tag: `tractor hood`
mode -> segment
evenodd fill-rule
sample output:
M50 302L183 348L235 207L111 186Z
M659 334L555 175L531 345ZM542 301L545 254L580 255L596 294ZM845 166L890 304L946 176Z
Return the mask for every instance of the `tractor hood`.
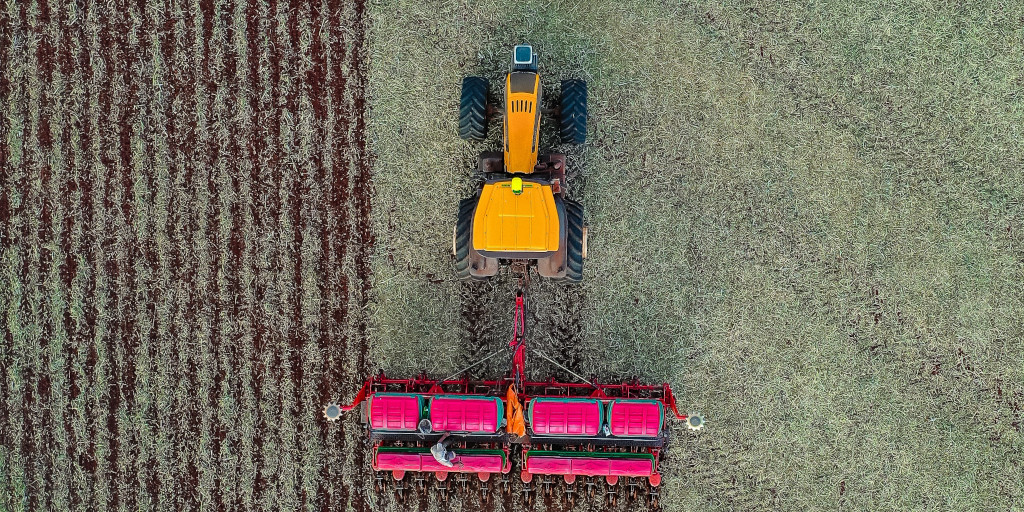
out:
M538 145L540 117L541 87L538 74L534 73L513 72L507 75L506 86L504 121L504 160L506 172L529 174L533 172L538 158Z

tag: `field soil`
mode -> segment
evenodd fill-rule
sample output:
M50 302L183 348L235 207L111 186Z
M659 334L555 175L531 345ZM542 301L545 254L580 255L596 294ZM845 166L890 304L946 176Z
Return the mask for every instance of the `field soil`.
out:
M500 349L509 337L514 283L505 276L480 285L453 281L449 242L459 200L473 192L475 156L500 147L501 122L492 123L486 143L469 143L456 138L459 85L464 76L485 76L498 99L513 44L529 43L538 50L542 83L555 104L561 79L585 79L589 88L589 140L581 147L558 145L553 122L543 124L541 148L569 155L569 196L582 202L590 226L589 251L582 285L533 282L527 330L530 343L583 376L671 383L684 410L706 414L708 427L696 435L671 422L672 442L664 454L662 501L665 510L1013 510L1024 508L1024 137L1022 5L996 2L946 3L925 8L881 2L442 1L378 0L371 5L368 142L374 157L376 243L369 360L390 373L449 375ZM574 377L535 356L528 361L532 377ZM508 369L507 358L497 357L472 373L496 377ZM515 492L495 509L523 509ZM542 499L536 510L571 508ZM481 507L475 495L459 505L468 510ZM572 510L603 510L590 501ZM403 509L385 496L386 509Z
M515 283L505 274L484 283L457 283L449 250L458 201L474 192L476 156L501 144L498 123L481 144L456 137L459 84L465 75L487 76L495 99L514 43L531 43L540 53L541 78L553 104L562 78L589 82L589 142L578 147L557 144L553 122L543 124L541 148L568 154L568 194L584 204L591 235L582 285L533 281L526 329L531 344L582 376L672 384L684 412L703 412L708 426L696 435L670 422L671 443L663 454L663 510L1016 510L1024 508L1024 155L1023 6L1010 2L947 3L924 7L878 2L757 2L313 0L24 0L0 6L0 510L607 510L601 499L564 502L565 484L527 508L515 482L510 496L483 501L476 486L453 499L375 491L365 433L351 415L331 424L320 416L325 403L349 401L367 373L451 375L508 345ZM531 357L530 377L574 379L562 367ZM509 359L497 356L471 371L480 378L506 373ZM648 510L647 502L622 502L612 510Z

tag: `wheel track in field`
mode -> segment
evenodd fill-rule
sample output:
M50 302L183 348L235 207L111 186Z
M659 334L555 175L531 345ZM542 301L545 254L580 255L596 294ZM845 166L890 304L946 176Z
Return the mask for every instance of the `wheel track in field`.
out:
M581 354L589 348L582 335L581 317L585 298L583 285L564 282L549 282L542 292L542 299L549 304L545 309L531 313L535 326L529 340L547 355L584 378L591 378L581 364L585 361ZM591 500L583 495L578 495L575 505L570 505L566 491L567 486L561 478L554 477L554 486L551 497L545 496L538 481L534 481L534 488L537 493L534 510L557 511L582 510L623 510L623 502L614 507L607 505L599 496ZM580 175L579 152L571 149L565 153L568 163L566 180L571 193L570 198L581 202L583 183ZM543 379L554 377L567 382L578 382L577 378L560 368L535 356L532 360L535 365L553 373L534 376ZM574 488L578 492L585 491L582 483L577 483ZM593 279L585 273L584 279Z
M469 358L458 366L467 366L475 363L506 346L508 340L501 326L510 324L514 293L511 286L494 286L493 282L503 280L505 276L498 276L489 281L478 282L470 281L459 283L460 310L459 325L464 352ZM481 496L481 483L471 475L465 495L453 487L450 499L457 499L465 506L476 510L491 511L500 510L500 498L496 496L485 502ZM432 488L437 482L428 482L426 495L410 494L406 496L406 505L416 500L418 510L427 510L431 504L439 499L437 492ZM499 378L504 373L495 374L488 368L501 367L509 361L500 357L472 370L470 374L470 378ZM508 318L496 317L498 311L509 311ZM497 492L493 480L489 485L489 492ZM506 333L511 337L511 330Z
M463 334L463 338L468 344L469 352L475 354L486 350L487 345L494 341L488 339L488 321L486 317L489 312L485 302L487 294L486 284L478 282L464 282L459 284L461 304L460 311L460 327Z
M552 314L550 335L556 352L555 356L559 362L577 373L581 373L579 367L582 339L581 319L583 299L581 285L565 285L557 286L554 295L554 302L555 308ZM565 375L564 378L575 380L571 375ZM556 371L564 372L556 367Z
M580 356L586 345L582 335L581 317L586 298L583 285L566 283L556 287L554 294L554 306L551 336L554 350L560 362L577 373L589 378L579 366L581 360ZM582 202L585 181L582 175L580 150L570 150L567 155L567 181L572 192L572 199ZM595 279L591 276L588 276L584 272L584 279ZM570 374L564 377L576 380Z

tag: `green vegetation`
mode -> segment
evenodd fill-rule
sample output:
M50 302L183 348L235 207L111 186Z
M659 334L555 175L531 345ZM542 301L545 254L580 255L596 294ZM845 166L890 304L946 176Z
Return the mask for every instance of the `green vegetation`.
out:
M671 383L683 407L706 414L708 425L695 435L676 423L662 465L665 510L1016 510L1024 508L1024 78L1024 6L1014 3L520 1L438 2L409 1L143 0L126 3L25 0L0 5L0 510L407 510L476 510L480 497L400 503L374 491L364 433L349 415L329 426L319 415L325 402L349 400L369 372L450 374L506 345L514 285L505 277L472 286L456 282L449 252L458 199L471 194L476 154L497 147L500 130L492 128L486 143L470 144L457 138L458 86L466 75L501 76L514 43L534 44L548 91L565 78L587 79L591 118L586 146L552 146L570 155L570 196L583 202L590 226L589 257L580 286L533 281L527 333L533 345L584 375ZM532 376L567 376L546 361L532 358ZM487 509L518 510L519 485ZM473 372L498 377L509 364L498 356ZM547 123L543 140L556 142L556 125ZM565 508L539 498L536 510Z

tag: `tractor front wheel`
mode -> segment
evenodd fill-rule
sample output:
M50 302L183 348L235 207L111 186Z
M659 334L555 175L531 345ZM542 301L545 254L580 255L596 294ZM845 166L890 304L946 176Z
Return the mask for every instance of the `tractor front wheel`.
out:
M588 115L587 108L587 86L585 81L579 80L563 80L561 84L561 91L559 117L560 125L560 135L563 143L578 144L584 144L586 137L587 119Z
M467 77L463 79L461 91L459 121L459 137L465 140L480 141L486 139L487 127L487 110L488 80L480 77Z

